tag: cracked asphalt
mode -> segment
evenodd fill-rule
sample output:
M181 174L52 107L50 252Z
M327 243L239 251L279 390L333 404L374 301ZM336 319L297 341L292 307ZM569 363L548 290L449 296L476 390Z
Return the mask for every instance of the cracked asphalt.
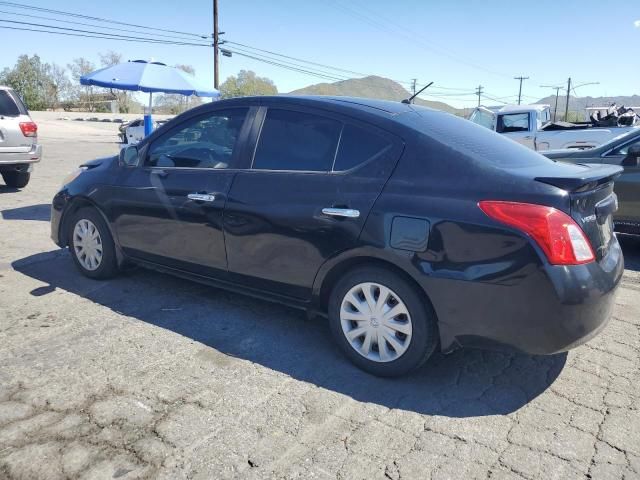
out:
M221 479L228 478L429 479L640 479L640 240L622 239L627 267L612 320L602 334L588 344L566 354L542 357L473 350L438 356L411 376L391 380L374 378L354 368L335 348L324 320L308 320L302 312L143 270L131 270L111 282L94 282L79 275L66 251L59 250L49 239L49 203L64 176L84 160L117 152L114 124L55 121L56 114L36 114L45 156L27 189L17 192L0 185L0 479Z

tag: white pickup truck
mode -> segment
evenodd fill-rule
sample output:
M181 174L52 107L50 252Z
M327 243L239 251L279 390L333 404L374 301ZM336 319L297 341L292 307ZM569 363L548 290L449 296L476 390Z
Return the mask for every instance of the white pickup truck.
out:
M584 149L598 146L615 137L639 127L637 126L593 127L591 122L568 123L564 122L552 123L549 105L510 105L502 107L477 107L468 119L473 122L505 135L521 144L538 151L563 149Z

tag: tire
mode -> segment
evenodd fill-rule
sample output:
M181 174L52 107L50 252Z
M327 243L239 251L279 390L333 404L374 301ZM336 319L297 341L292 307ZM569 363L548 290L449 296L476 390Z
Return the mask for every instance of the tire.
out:
M107 279L116 275L119 271L113 238L101 214L94 208L85 207L74 213L68 223L68 245L73 261L80 272L87 277L95 279ZM81 241L80 232L76 232L76 227L80 225L80 231L83 227L89 227L90 237L93 237L93 227L97 233L97 243L101 249L101 256L97 265L90 262L91 253L99 249L88 240L87 250L81 249ZM82 255L83 252L89 252L89 255Z
M361 369L376 376L387 377L400 376L422 365L434 352L438 344L438 330L436 316L424 295L413 285L399 275L387 269L376 267L364 267L351 270L339 280L329 296L328 316L332 333L339 346L350 360ZM347 296L358 301L366 310L369 303L364 296L364 291L369 290L374 301L378 301L385 287L389 294L381 309L376 311L371 316L363 315L367 320L351 321L349 313L353 313L356 318L361 318L361 313L352 303L347 301ZM345 330L355 333L363 328L369 331L354 339L354 347L347 337ZM392 309L396 312L404 312L389 319L383 318L382 311L389 313ZM378 334L386 335L383 340L385 347L381 348L377 343ZM367 335L370 335L368 356L364 356ZM397 350L393 348L393 344L403 347ZM364 283L367 288L361 289Z
M29 183L30 177L30 172L18 172L15 171L11 172L5 172L1 174L7 186L14 188L23 188Z

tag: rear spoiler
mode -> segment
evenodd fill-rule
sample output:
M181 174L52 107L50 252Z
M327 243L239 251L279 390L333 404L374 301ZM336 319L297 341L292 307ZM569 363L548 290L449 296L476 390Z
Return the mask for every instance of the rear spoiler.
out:
M535 177L536 181L552 185L571 192L581 192L595 189L601 185L609 183L617 177L623 172L623 168L619 166L600 164L578 164L589 168L575 174L546 177Z

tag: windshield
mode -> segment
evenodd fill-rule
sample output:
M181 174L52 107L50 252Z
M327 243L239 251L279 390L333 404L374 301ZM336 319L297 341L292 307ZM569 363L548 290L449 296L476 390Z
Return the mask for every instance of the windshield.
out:
M435 111L414 105L411 106L421 117L420 121L412 125L437 142L445 143L451 148L464 154L473 160L504 168L515 168L539 166L552 164L556 162L529 149L510 139L481 127L477 124L453 115Z

